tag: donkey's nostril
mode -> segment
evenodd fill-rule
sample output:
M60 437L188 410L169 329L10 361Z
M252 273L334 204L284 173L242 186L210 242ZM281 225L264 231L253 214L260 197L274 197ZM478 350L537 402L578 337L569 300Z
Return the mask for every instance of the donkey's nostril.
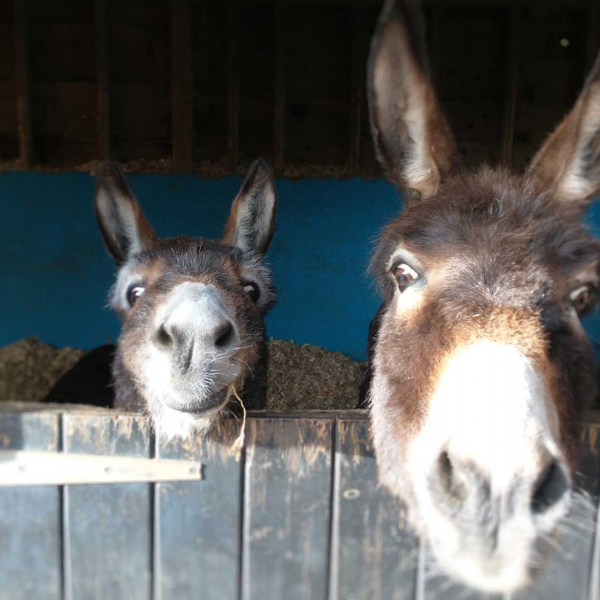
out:
M535 486L531 502L531 508L533 512L538 514L543 513L561 500L567 493L569 489L569 480L564 469L557 461L553 460L543 472Z
M214 333L214 343L217 348L224 348L230 344L233 338L234 329L233 324L229 321L225 321L217 327Z
M457 467L451 459L448 452L443 451L438 460L438 475L441 486L447 497L447 499L456 504L460 504L465 500L467 493L466 485L464 480L457 471Z
M159 345L165 348L171 347L173 344L173 339L171 335L167 331L163 324L158 329L156 333L156 340Z

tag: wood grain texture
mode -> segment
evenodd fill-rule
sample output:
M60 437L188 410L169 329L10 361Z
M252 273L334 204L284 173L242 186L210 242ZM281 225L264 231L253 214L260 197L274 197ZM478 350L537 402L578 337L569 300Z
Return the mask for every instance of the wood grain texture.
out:
M34 160L32 133L32 123L30 69L27 18L27 0L14 0L15 79L16 83L19 147L19 163L21 167L30 167Z
M110 82L108 58L106 0L94 0L95 59L96 63L97 107L97 154L100 159L110 159L111 143L110 100Z
M274 100L274 169L275 175L282 175L284 166L285 154L285 118L286 96L285 92L286 84L286 31L288 4L288 0L275 0L275 53L274 86L275 91Z
M1 547L0 572L0 600L58 600L62 597L61 556L61 507L59 487L0 488L0 543ZM59 415L49 413L4 414L0 420L0 450L30 450L56 452L59 448Z
M280 599L291 600L301 599L318 600L327 598L328 576L333 420L250 420L248 424L244 500L243 590L241 595L244 600Z
M242 475L243 457L231 452L231 447L239 432L240 420L223 421L218 430L203 439L198 438L184 443L159 441L157 445L157 456L161 458L202 461L203 467L203 480L198 482L156 484L155 600L198 598L205 600L226 600L238 598L239 586Z
M239 58L240 16L240 9L239 0L228 0L228 90L227 94L228 110L228 160L230 169L235 170L238 164L239 144L239 113L240 87Z
M151 594L152 540L151 523L152 485L147 483L129 483L104 485L66 486L64 496L65 566L65 597L69 600L89 599L134 600L148 600ZM63 447L65 452L100 454L149 458L151 438L147 420L131 416L85 416L64 414L63 419Z
M418 541L408 527L406 511L402 504L378 484L375 456L367 421L340 419L337 424L335 463L335 472L330 593L331 600L404 600L414 598L418 556Z
M171 0L171 99L172 121L172 145L173 167L174 172L181 173L189 172L192 166L193 140L193 86L192 53L192 6L190 0Z

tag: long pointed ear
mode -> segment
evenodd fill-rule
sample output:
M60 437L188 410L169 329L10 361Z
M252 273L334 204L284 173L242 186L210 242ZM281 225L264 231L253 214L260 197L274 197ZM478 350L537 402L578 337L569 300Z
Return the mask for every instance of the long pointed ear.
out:
M274 231L277 209L277 198L271 169L263 159L258 159L251 166L238 194L233 202L223 241L225 243L239 248L244 251L250 251L260 255L265 254L271 241Z
M367 81L371 130L378 158L390 180L399 187L414 195L427 196L435 192L443 179L452 168L457 155L453 136L442 112L430 79L426 49L423 16L417 0L386 0L372 41L367 72Z
M571 203L583 210L587 204L600 190L600 53L574 107L543 145L534 158L528 170L529 174L539 191L549 191L558 201Z
M95 207L97 220L107 249L109 253L119 266L134 254L151 248L156 241L156 236L143 214L138 202L118 166L114 163L108 161L101 164L96 179Z

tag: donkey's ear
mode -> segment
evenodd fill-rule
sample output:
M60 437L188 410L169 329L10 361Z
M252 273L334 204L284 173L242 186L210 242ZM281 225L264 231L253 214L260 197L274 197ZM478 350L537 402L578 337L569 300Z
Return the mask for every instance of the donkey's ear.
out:
M251 166L238 194L233 202L223 241L225 243L239 248L244 251L250 251L261 255L265 254L271 241L274 231L277 208L277 198L271 169L263 159L258 159Z
M600 190L600 53L574 107L547 140L532 161L528 171L540 192L549 191L559 201L572 204L582 210Z
M377 156L389 179L400 188L424 197L435 192L446 174L451 170L456 157L456 149L452 134L440 106L430 79L426 50L423 16L417 0L386 0L372 41L367 72L367 82L371 131L374 139Z
M97 220L101 230L107 250L117 264L121 264L134 254L151 248L156 241L156 236L143 214L137 201L123 174L116 164L108 161L101 164L96 179L95 207Z

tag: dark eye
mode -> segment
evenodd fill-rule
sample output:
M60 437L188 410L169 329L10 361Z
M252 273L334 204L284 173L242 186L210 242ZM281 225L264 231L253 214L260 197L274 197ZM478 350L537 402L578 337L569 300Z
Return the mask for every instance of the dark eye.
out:
M419 275L415 270L405 263L400 263L394 267L393 272L395 278L400 292L402 292L411 284L418 279Z
M127 290L126 297L128 304L131 306L144 294L145 290L145 286L141 284L136 283L129 286Z
M570 302L577 312L578 314L582 314L593 303L594 291L591 285L587 284L581 286L570 292L569 297Z
M260 295L259 289L257 285L253 283L249 282L243 284L244 291L254 303L257 301Z

